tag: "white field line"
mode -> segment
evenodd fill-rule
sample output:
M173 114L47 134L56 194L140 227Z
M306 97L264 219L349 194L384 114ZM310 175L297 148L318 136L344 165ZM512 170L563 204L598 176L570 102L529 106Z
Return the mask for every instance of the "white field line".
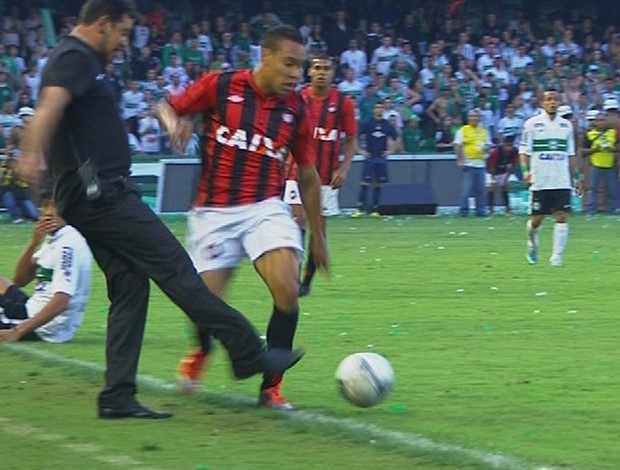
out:
M498 453L452 444L430 439L415 433L408 433L390 430L374 425L351 419L333 417L320 413L297 410L293 412L281 413L285 418L344 434L353 434L368 440L370 445L379 445L383 444L413 451L435 452L468 462L486 465L490 468L500 470L560 470L558 467L553 467L529 463L519 458L502 453ZM46 351L41 350L22 344L6 344L5 347L30 357L76 368L91 372L104 372L103 365L77 359L68 358ZM249 405L255 403L254 399L244 395L237 395L210 390L205 390L202 394L234 404ZM139 375L138 380L139 384L149 389L170 391L176 389L176 384L151 376ZM566 466L562 470L569 470Z
M27 439L28 443L33 443L33 441L50 444L57 448L92 459L111 467L117 467L121 469L146 470L157 470L153 467L151 467L127 455L119 454L113 454L104 448L95 444L69 442L68 437L55 433L49 433L38 428L11 418L7 418L0 416L0 430L4 436L12 436ZM7 464L15 463L17 469L20 465L20 462L12 462L8 461ZM11 439L3 439L7 442Z

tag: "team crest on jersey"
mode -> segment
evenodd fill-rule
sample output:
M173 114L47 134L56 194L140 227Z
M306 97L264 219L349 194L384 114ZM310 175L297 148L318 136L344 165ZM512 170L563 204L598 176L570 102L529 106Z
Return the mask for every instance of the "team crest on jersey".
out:
M336 108L337 109L335 104L332 103L328 106L327 110L329 113L333 113L336 112Z
M285 123L289 124L293 122L293 120L294 116L290 113L287 112L282 114L282 119Z
M238 95L231 95L227 98L229 102L236 103L242 103L244 100L244 98Z

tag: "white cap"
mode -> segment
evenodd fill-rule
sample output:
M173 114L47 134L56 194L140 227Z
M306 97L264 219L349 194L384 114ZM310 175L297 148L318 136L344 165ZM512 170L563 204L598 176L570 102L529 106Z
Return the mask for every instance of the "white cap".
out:
M25 106L26 107L23 107L19 108L18 112L18 116L20 117L29 116L34 116L35 112L33 108Z
M586 113L586 119L590 121L596 119L600 113L601 112L595 109L591 109L593 110L588 110Z
M608 110L618 110L619 108L619 104L617 100L613 98L609 98L604 101L603 105L603 109L607 111Z
M567 105L560 105L557 110L557 114L562 117L564 117L568 115L573 114L573 111L571 107Z
M484 88L492 88L492 86L490 82L485 82L487 81L483 82L482 81L481 87Z

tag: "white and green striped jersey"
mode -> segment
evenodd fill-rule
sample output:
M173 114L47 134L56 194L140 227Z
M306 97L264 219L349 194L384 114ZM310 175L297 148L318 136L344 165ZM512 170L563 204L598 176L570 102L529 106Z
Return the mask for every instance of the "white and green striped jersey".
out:
M522 130L523 124L523 120L520 118L515 116L511 118L506 116L499 120L498 127L498 131L502 136L511 135L515 136L515 145L519 146L520 139L520 135Z
M528 155L530 158L531 190L568 189L572 188L569 162L569 158L575 156L575 146L573 128L571 122L556 115L553 121L546 112L542 110L540 114L532 117L525 122L521 138L519 153Z

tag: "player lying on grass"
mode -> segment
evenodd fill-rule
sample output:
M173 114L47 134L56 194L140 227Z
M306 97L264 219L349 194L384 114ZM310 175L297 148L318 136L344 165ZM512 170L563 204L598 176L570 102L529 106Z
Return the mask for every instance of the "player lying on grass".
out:
M0 342L9 342L21 340L42 340L54 343L61 343L71 340L80 326L88 298L91 283L92 255L84 238L58 215L50 191L42 195L43 203L40 218L36 223L29 243L18 261L12 282L0 275ZM36 282L33 295L29 297L21 288L32 282Z

